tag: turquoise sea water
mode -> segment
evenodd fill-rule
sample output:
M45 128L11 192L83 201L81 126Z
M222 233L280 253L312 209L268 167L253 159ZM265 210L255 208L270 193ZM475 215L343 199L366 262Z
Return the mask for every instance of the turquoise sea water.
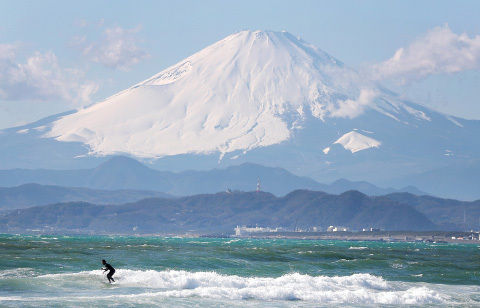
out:
M253 307L386 306L406 305L419 306L480 306L480 250L478 245L328 241L233 239L175 238L103 236L48 236L0 235L0 306L15 307L75 307L136 306L209 307L214 306ZM117 269L115 284L109 285L101 270L101 259L105 259Z

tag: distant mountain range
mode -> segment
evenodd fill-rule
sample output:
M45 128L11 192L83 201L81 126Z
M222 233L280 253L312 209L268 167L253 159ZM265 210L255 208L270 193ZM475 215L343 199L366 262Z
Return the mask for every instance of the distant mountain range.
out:
M392 200L404 204L410 205L418 211L424 214L433 222L443 230L480 230L480 200L469 202L450 199L445 199L429 196L417 196L407 193L394 193L384 196Z
M291 227L293 222L300 227L325 227L329 225L340 225L352 228L377 227L388 230L467 230L480 228L480 200L469 202L441 198L425 195L420 196L405 192L390 193L383 196L369 196L352 190L338 194L332 194L308 190L296 190L283 197L276 197L272 194L264 192L249 193L238 191L177 197L163 193L145 190L107 190L34 184L25 184L17 187L0 188L0 212L3 216L0 225L0 231L18 231L37 228L49 230L114 232L128 233L132 224L136 226L135 230L141 233L158 232L172 232L193 230L200 231L224 231L236 224ZM105 229L101 229L97 224L97 219L106 219ZM349 181L340 181L330 187L337 190L343 182L349 185ZM280 168L277 178L281 181L283 172ZM75 221L83 221L84 225L77 225ZM145 226L137 222L146 220ZM364 187L371 187L363 182ZM48 219L54 219L54 224Z
M388 230L434 230L439 228L431 220L411 206L394 201L386 197L369 197L357 191L349 191L338 195L302 190L298 190L280 198L266 192L239 192L198 195L172 199L152 198L122 205L98 205L82 202L62 203L16 210L0 216L0 232L17 232L39 230L49 232L140 233L170 233L191 231L196 232L231 232L236 225L254 225L291 228L298 227L305 228L315 226L326 228L330 225L344 226L354 229L373 227Z
M142 199L155 197L166 198L173 197L167 194L159 192L140 190L103 190L75 187L65 187L49 185L31 184L25 184L15 187L0 187L0 211L30 207L39 205L43 205L55 203L77 201L83 201L98 204L119 204L137 201Z
M427 194L413 187L407 187L403 189L381 188L367 182L361 181L354 182L342 179L330 184L321 184L310 178L297 176L281 168L273 168L247 163L222 169L215 169L207 171L186 171L178 173L159 171L150 168L131 158L119 156L114 157L92 169L66 170L50 170L40 169L32 170L24 169L0 170L0 186L7 187L16 186L31 183L69 187L81 187L102 190L148 190L143 197L153 197L151 190L178 196L182 196L231 190L250 191L256 188L258 179L261 183L261 189L273 193L279 197L297 189L305 189L321 191L334 194L338 194L350 190L357 190L368 195L382 195L394 192L408 192L419 195ZM33 196L38 193L37 202L43 202L42 195L49 193L54 187L45 187L31 186L22 188L23 194L32 195L31 200L34 200ZM2 189L0 193L0 198L9 198L14 202L19 189L13 190L10 197L8 189ZM75 201L79 200L98 203L98 201L91 199L56 199L54 201ZM62 193L67 196L74 196L70 190ZM133 195L140 196L144 193L136 191ZM92 196L101 194L91 192ZM129 199L124 201L134 201Z
M473 200L480 199L480 154L476 158L452 164L448 166L434 169L429 171L421 172L394 180L389 184L396 185L407 183L421 188L436 196L465 200Z

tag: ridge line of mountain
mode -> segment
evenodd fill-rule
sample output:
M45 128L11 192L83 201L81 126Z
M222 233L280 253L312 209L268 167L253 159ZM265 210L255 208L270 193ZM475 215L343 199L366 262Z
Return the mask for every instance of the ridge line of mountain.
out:
M369 195L378 195L403 191L421 195L425 193L413 187L407 187L403 189L381 188L364 181L351 181L340 179L330 184L323 184L304 176L298 176L282 168L276 167L267 167L252 163L246 163L221 169L198 171L192 170L175 173L170 171L163 171L152 169L136 160L131 158L117 156L106 161L94 168L86 169L60 170L38 169L22 169L0 170L0 187L9 187L32 183L69 187L81 187L93 189L110 190L126 189L155 191L180 196L204 193L213 193L229 189L247 191L255 188L259 179L263 189L277 195L284 195L295 189L305 189L320 190L332 193L340 193L354 188Z
M393 193L381 196L369 196L354 190L347 191L340 194L330 194L325 192L300 189L279 197L267 192L255 192L235 191L167 198L152 196L135 201L116 204L103 204L81 201L60 202L7 211L0 215L4 221L3 230L8 229L10 218L22 231L29 225L20 228L23 223L21 217L26 216L31 217L30 222L60 215L65 211L73 211L72 217L56 219L56 227L61 229L64 222L83 220L84 210L88 210L94 216L92 211L105 212L107 220L123 211L130 212L139 221L147 217L151 211L160 211L156 215L162 218L155 222L151 220L148 231L159 231L157 223L169 225L175 231L179 231L191 222L197 228L207 228L212 222L214 226L220 222L214 220L215 215L225 215L225 219L238 216L243 218L236 221L230 220L230 227L237 224L291 227L291 223L278 217L290 217L301 223L305 221L305 228L321 226L325 228L331 225L341 225L352 228L376 227L388 230L425 230L426 226L446 231L459 230L467 230L477 228L480 217L480 200L470 202L426 196L418 196L408 193ZM131 225L130 217L125 216L121 224ZM182 225L172 224L171 220L186 220ZM316 225L311 216L312 215L320 222ZM410 220L419 222L419 224L409 224ZM209 221L203 225L197 221ZM331 216L336 219L327 220ZM97 229L93 231L109 231ZM2 194L0 189L0 203ZM192 215L187 215L193 211Z
M84 202L75 202L59 203L14 210L0 216L0 231L9 232L25 231L39 229L45 231L116 232L139 233L197 231L211 232L216 231L229 232L237 225L259 225L269 227L280 227L288 229L297 226L303 228L317 227L325 229L330 225L344 226L354 229L373 227L388 230L434 230L439 227L411 206L383 197L370 197L357 191L349 191L336 195L307 190L296 190L282 197L277 197L267 192L224 192L213 194L204 194L170 199L160 198L149 198L135 202L116 205L101 205Z

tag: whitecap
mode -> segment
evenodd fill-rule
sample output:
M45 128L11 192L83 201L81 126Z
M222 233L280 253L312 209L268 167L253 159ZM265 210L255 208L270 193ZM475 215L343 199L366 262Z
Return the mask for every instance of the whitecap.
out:
M355 274L348 276L313 276L293 273L277 277L244 277L233 275L224 275L214 272L193 272L170 270L166 271L118 269L116 274L117 288L149 288L149 293L131 294L125 295L130 297L145 296L182 298L187 297L194 297L214 299L248 300L252 299L264 301L278 300L283 301L305 301L320 304L353 304L357 305L370 304L394 304L411 305L440 304L448 302L449 297L422 284L389 282L381 277L368 274ZM48 280L49 284L62 283L68 284L72 279L89 281L103 279L101 271L85 271L87 272L42 275L36 278Z
M2 270L0 272L0 279L11 278L17 278L33 276L34 274L34 269L32 268L14 268L16 269L12 269Z

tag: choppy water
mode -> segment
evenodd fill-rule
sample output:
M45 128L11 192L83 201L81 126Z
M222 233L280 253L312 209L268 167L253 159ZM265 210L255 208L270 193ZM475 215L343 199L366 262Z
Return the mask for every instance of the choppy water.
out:
M44 307L71 306L77 307L132 306L151 306L200 307L204 306L257 307L379 306L403 305L424 306L480 306L480 248L473 245L292 240L214 239L184 239L180 238L84 236L36 236L0 235L0 306ZM103 257L117 269L116 283L109 286L100 268Z

